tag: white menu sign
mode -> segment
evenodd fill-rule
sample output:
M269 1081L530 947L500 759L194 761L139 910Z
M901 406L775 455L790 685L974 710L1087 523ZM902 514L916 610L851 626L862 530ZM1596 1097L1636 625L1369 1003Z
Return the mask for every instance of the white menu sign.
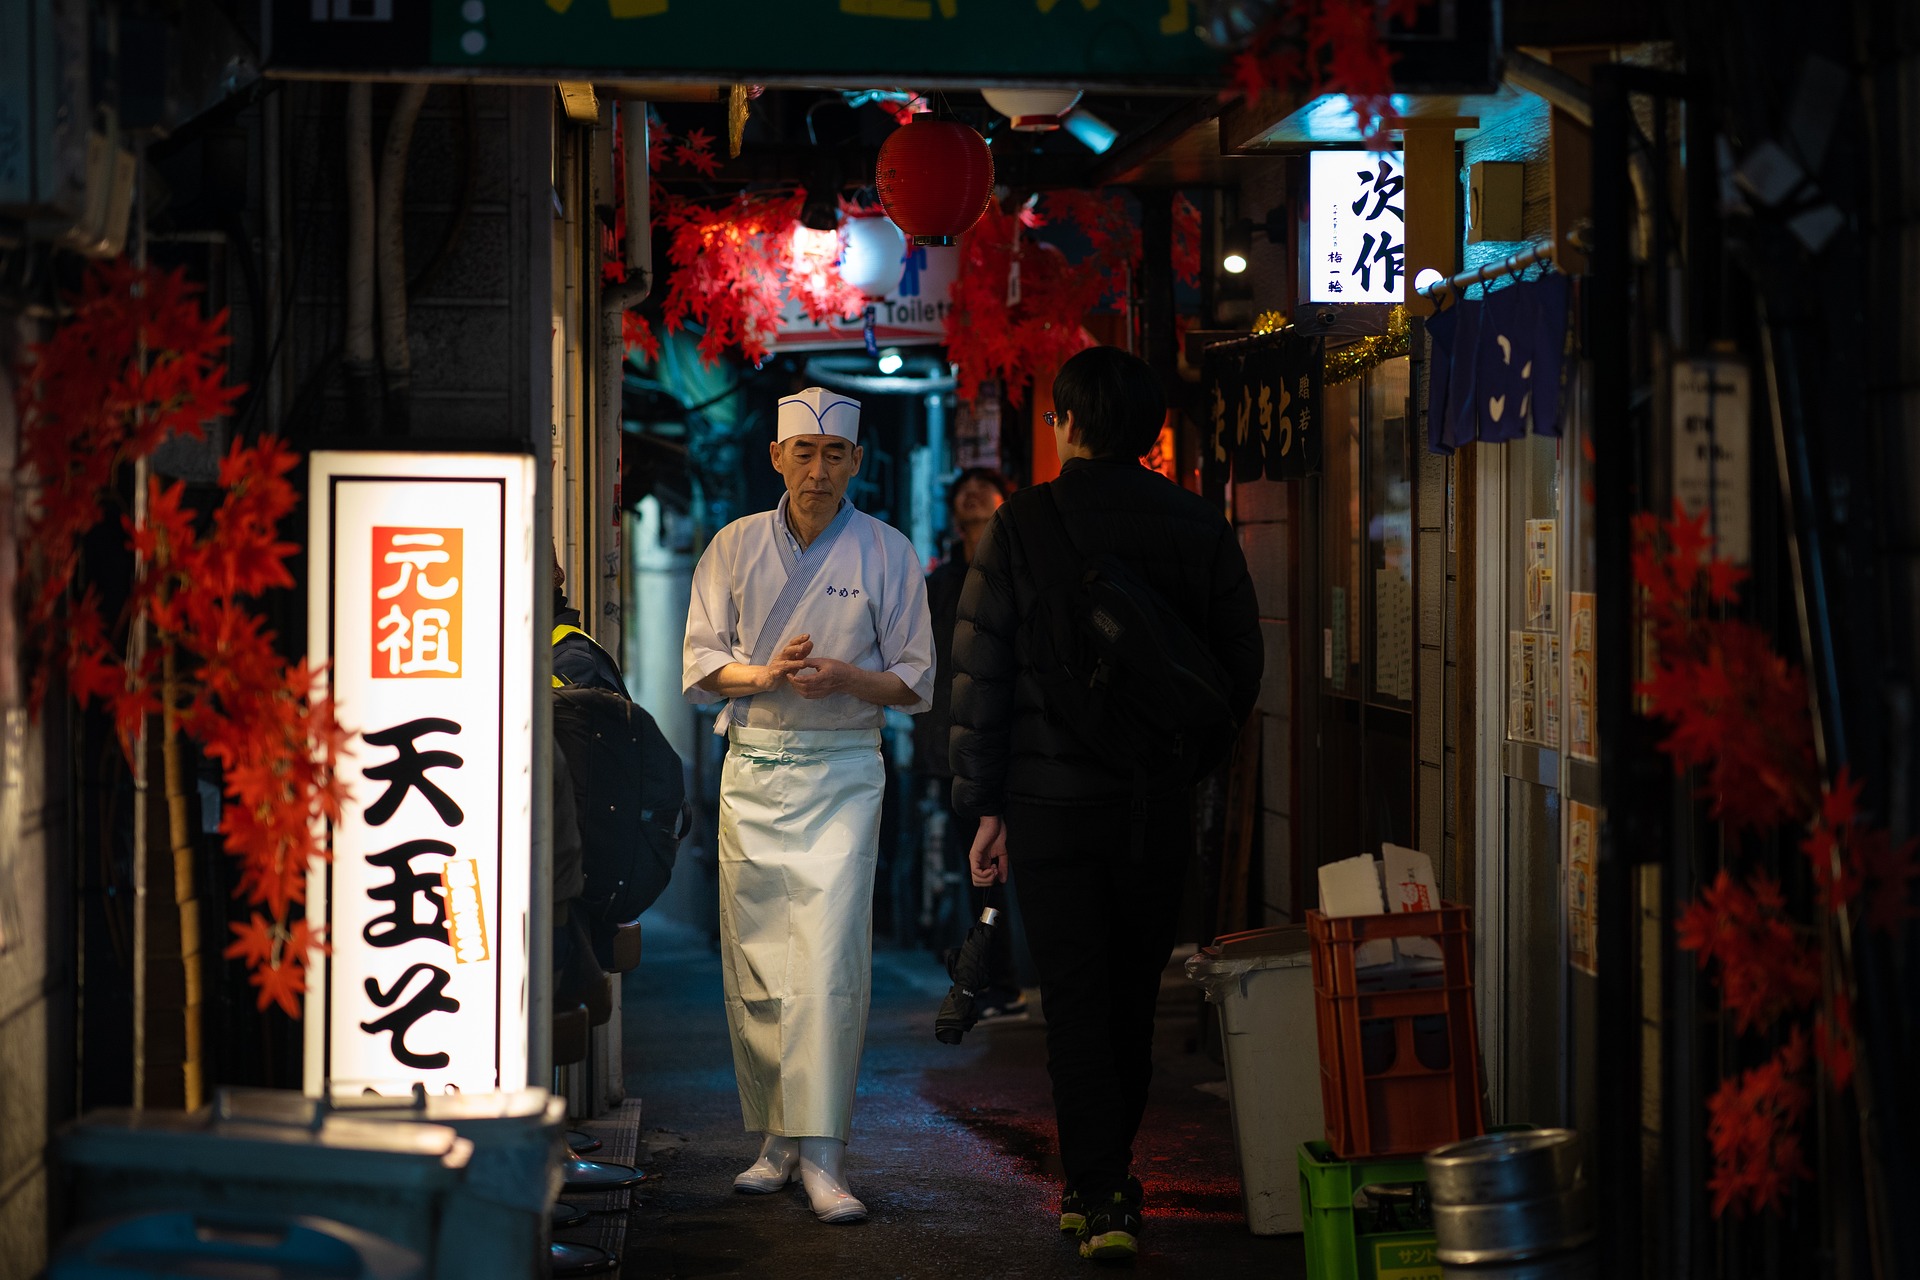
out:
M1403 155L1399 152L1315 151L1309 157L1308 261L1306 267L1310 302L1399 303L1405 296L1405 208Z
M1677 360L1672 371L1673 498L1690 514L1709 513L1709 530L1715 538L1714 555L1744 566L1751 561L1749 373L1745 365L1735 360Z
M309 653L328 666L337 715L356 734L338 761L350 798L328 835L332 858L310 868L307 917L324 927L331 954L313 959L305 1023L305 1092L405 1094L418 1081L431 1093L524 1088L527 1074L533 604L533 463L521 455L325 451L312 454L309 490Z

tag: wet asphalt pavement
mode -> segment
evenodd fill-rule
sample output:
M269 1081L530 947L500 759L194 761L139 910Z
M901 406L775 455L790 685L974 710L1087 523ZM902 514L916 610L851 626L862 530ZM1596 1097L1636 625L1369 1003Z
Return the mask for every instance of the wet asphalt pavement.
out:
M644 1102L642 1142L661 1181L642 1196L630 1222L622 1276L676 1280L715 1276L915 1278L1098 1276L1112 1270L1083 1260L1054 1227L1060 1186L1038 1002L1029 1020L979 1027L957 1048L934 1041L931 1020L948 983L934 956L922 951L877 952L872 1007L847 1164L849 1185L871 1210L866 1224L828 1227L815 1221L798 1186L768 1197L735 1194L730 1180L757 1155L759 1137L742 1131L722 1008L718 957L698 930L649 916L644 960L624 981L627 1089ZM1187 1051L1197 1029L1195 989L1170 968L1161 1001L1153 1095L1135 1157L1147 1194L1147 1227L1136 1275L1304 1278L1301 1237L1254 1237L1245 1228L1222 1068L1205 1054Z

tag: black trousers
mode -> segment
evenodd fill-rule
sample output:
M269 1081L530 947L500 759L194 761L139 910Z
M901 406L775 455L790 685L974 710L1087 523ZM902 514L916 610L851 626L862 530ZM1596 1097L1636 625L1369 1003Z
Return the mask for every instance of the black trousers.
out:
M1154 1022L1162 971L1171 953L1192 837L1188 796L1182 795L1146 807L1141 857L1134 859L1134 818L1127 807L1009 805L1005 819L1012 874L1019 891L1026 935L1038 975L1047 1027L1048 1058L1061 1152L1068 1188L1101 1201L1122 1188L1133 1161L1133 1146L1145 1109L1151 1077Z

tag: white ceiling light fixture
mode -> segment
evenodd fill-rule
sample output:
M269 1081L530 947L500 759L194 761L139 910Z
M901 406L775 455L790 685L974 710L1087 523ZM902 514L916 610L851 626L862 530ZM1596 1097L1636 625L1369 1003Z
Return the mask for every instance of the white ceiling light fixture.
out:
M1044 132L1060 128L1063 120L1077 105L1082 95L1078 90L1022 89L983 89L982 94L990 107L1009 118L1013 129L1022 132Z
M1247 258L1238 252L1228 252L1221 262L1222 269L1228 273L1237 275L1245 272L1248 265Z

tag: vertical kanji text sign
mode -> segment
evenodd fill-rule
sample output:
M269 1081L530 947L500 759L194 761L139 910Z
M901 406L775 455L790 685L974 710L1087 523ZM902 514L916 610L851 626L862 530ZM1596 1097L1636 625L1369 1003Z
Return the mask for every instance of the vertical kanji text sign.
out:
M355 732L338 766L350 796L328 839L332 860L314 866L309 883L308 917L324 925L330 953L313 961L306 1013L305 1091L407 1093L416 1081L434 1093L521 1089L527 1074L533 591L531 460L524 456L322 451L310 456L309 641L312 658L325 663L340 722Z
M1404 297L1406 205L1403 154L1398 151L1377 152L1321 150L1309 155L1308 302L1399 303Z

